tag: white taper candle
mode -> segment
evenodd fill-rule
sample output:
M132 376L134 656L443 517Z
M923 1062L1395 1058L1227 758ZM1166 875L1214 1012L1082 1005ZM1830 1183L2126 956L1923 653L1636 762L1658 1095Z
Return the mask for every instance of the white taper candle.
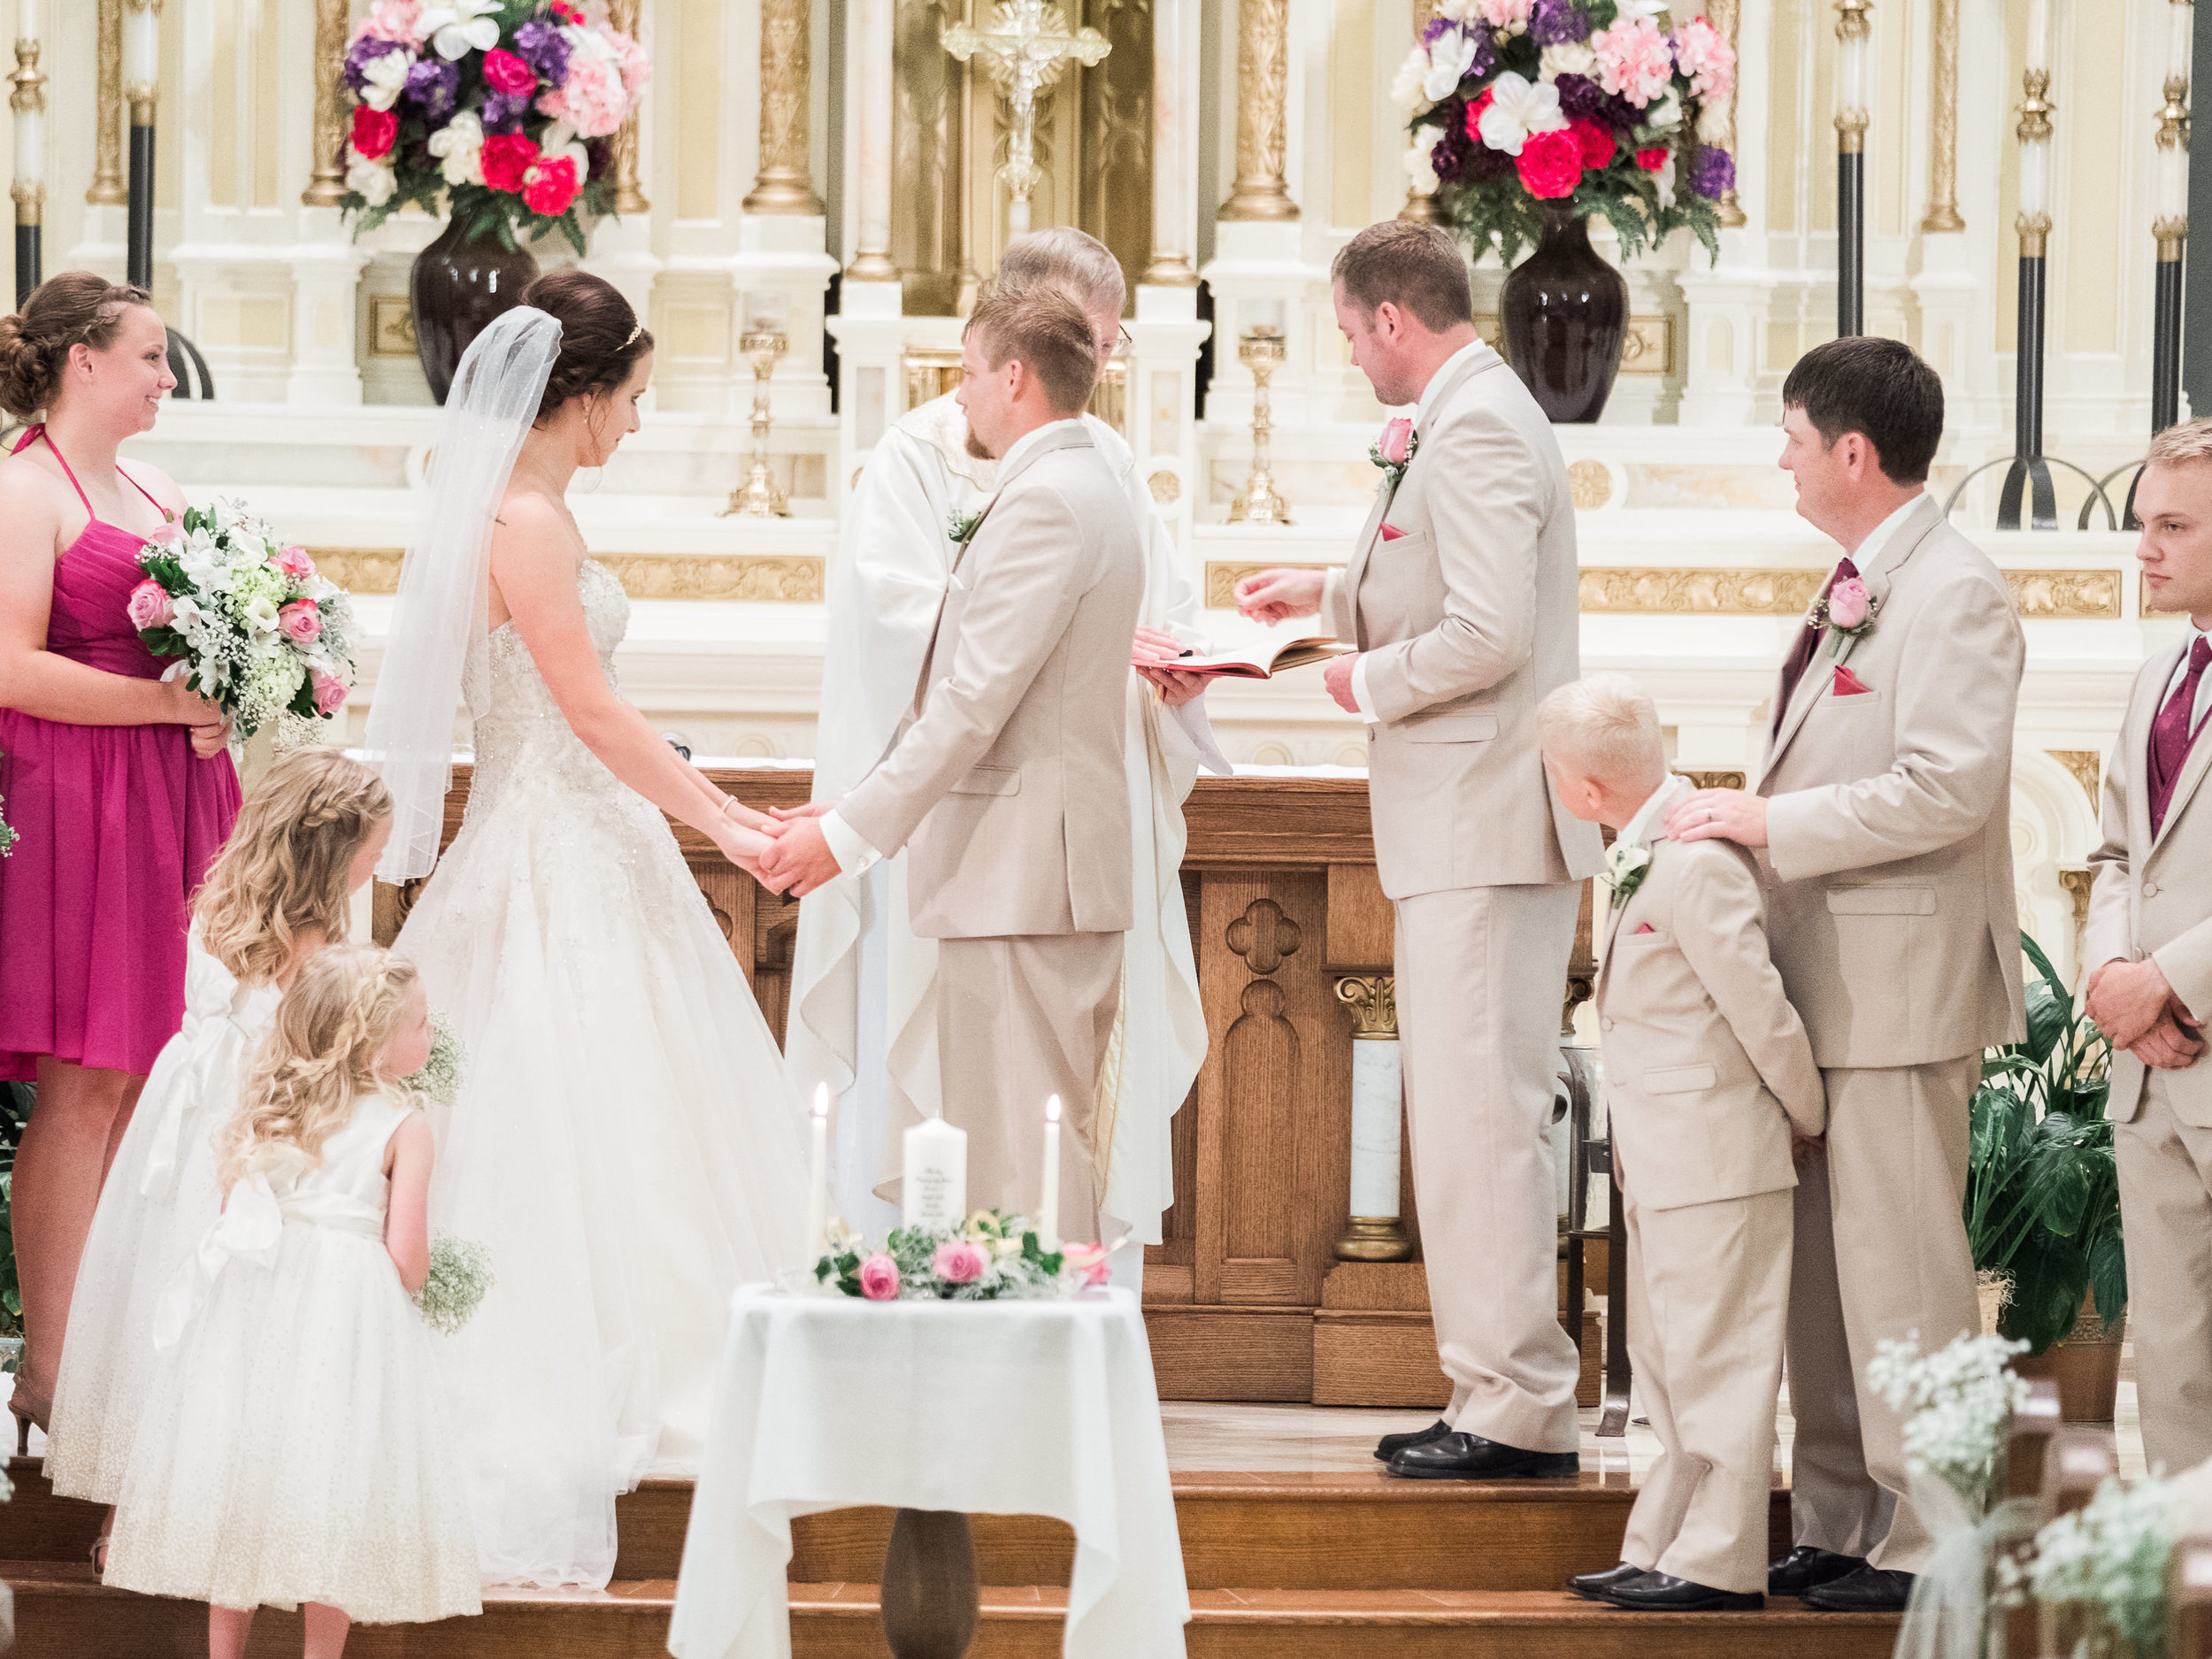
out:
M803 1269L810 1273L825 1251L827 1206L829 1093L826 1083L818 1086L810 1118L810 1144L809 1208L803 1261Z
M1038 1233L1040 1247L1048 1253L1058 1249L1060 1242L1057 1228L1061 1101L1056 1094L1047 1102L1044 1133L1042 1188L1039 1210Z
M157 84L160 15L150 4L140 8L126 8L123 46L123 73L127 97L134 88L151 88Z
M2032 69L2047 69L2049 65L2051 20L2049 0L2031 0L2025 44L2025 67Z

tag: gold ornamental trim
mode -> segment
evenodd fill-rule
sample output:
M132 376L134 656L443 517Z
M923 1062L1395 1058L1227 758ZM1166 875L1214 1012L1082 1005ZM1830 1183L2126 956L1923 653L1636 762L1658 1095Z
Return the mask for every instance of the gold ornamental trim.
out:
M2100 808L2101 771L2101 755L2096 750L2047 750L2047 754L2067 770L2081 786L2093 810Z
M1334 994L1351 1013L1355 1041L1396 1041L1399 1035L1394 995L1394 974L1339 977L1334 985Z
M617 216L647 212L652 205L641 190L640 178L639 110L634 107L614 134L613 147L615 196L614 211ZM615 28L640 43L640 0L609 0L609 20Z
M349 117L340 104L339 88L347 42L349 14L348 0L316 0L313 48L314 83L313 105L314 157L311 180L301 197L303 205L331 208L340 205L345 193L342 152L347 142Z
M742 211L757 215L821 216L826 209L811 186L810 160L809 96L810 86L810 6L808 0L763 0L760 20L759 67L759 165L755 188L741 202Z
M123 170L122 139L123 92L122 77L122 0L99 0L97 20L97 61L95 111L96 141L94 178L84 199L90 205L127 205L128 195Z
M1286 98L1289 79L1288 0L1240 0L1237 92L1236 174L1232 194L1217 213L1222 220L1293 221L1301 216L1286 188Z
M1740 0L1708 0L1703 9L1708 22L1726 42L1732 54L1736 50L1740 27ZM1732 155L1739 153L1736 133L1737 88L1732 80L1724 104L1724 128L1712 142ZM1740 206L1733 185L1719 196L1716 217L1723 227L1743 227L1748 221Z
M1932 98L1930 202L1920 228L1926 233L1953 233L1965 230L1965 222L1958 211L1956 186L1957 92L1960 40L1960 0L1935 0L1932 26L1931 95Z
M2116 619L2122 616L2122 576L2118 571L2092 570L2008 570L2002 572L2017 613L2026 619Z
M630 598L764 603L820 603L825 596L826 559L815 555L754 555L607 554L595 558L615 574ZM357 595L381 595L396 593L404 551L399 549L312 548L310 551L322 574Z

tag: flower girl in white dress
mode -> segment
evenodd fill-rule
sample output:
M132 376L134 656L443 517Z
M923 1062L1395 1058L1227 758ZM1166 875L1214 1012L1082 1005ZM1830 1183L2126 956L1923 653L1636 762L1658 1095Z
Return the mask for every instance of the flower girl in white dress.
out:
M343 945L323 949L302 967L219 1145L226 1209L159 1308L154 1340L162 1348L126 1476L106 1578L113 1586L209 1602L211 1659L242 1655L257 1606L306 1604L306 1659L337 1659L350 1622L419 1622L480 1612L474 1542L426 1326L409 1297L428 1272L427 1201L434 1139L413 1096L396 1082L421 1068L433 1043L424 991L410 962L375 947Z
M220 1211L213 1137L236 1108L242 1079L300 964L324 944L345 938L349 897L368 880L390 833L392 798L374 771L335 749L308 747L281 756L248 795L232 833L195 900L183 1026L159 1056L107 1176L77 1277L49 1425L45 1472L58 1494L112 1505L118 1499L154 1358L151 1332L156 1302Z

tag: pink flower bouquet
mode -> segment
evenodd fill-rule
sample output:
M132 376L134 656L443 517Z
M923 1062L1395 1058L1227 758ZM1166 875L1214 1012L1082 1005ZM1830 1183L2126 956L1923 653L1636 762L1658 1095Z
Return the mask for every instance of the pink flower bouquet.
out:
M814 1266L815 1281L847 1295L873 1301L908 1300L970 1301L1067 1297L1107 1279L1106 1253L1098 1244L1071 1245L1048 1250L1023 1217L992 1210L977 1211L959 1228L935 1230L918 1226L893 1230L880 1250L872 1250L837 1220L831 1221L827 1251Z
M1716 141L1726 134L1736 62L1727 41L1701 17L1665 30L1652 0L1445 0L1398 73L1393 94L1408 113L1413 142L1405 162L1416 188L1434 194L1444 216L1478 254L1494 245L1506 263L1542 234L1544 204L1567 204L1578 216L1602 216L1616 228L1624 254L1634 254L1679 227L1690 228L1717 259L1717 199L1734 186L1734 160Z
M603 0L377 0L349 43L342 73L344 92L353 100L344 208L356 216L356 233L374 227L404 204L456 219L511 246L518 234L534 237L558 229L580 255L586 250L580 216L612 211L611 137L635 108L650 76L650 61L637 42L609 24Z

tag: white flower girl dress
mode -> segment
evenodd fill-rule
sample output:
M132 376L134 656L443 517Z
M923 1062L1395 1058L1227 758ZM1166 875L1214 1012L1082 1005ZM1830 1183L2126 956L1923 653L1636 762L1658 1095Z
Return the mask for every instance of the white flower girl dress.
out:
M188 939L184 1023L156 1060L104 1185L79 1270L50 1420L44 1471L57 1494L111 1505L118 1501L155 1356L151 1338L155 1303L221 1210L212 1138L235 1108L245 1071L272 1026L282 994L273 981L242 986L201 943L196 925Z
M382 1169L387 1143L413 1105L367 1095L324 1144L319 1165L282 1142L261 1147L187 1272L165 1294L155 1340L176 1339L161 1352L128 1465L105 1578L110 1586L241 1609L312 1601L337 1607L359 1623L419 1622L480 1612L478 1559L427 1332L383 1244L388 1183Z

